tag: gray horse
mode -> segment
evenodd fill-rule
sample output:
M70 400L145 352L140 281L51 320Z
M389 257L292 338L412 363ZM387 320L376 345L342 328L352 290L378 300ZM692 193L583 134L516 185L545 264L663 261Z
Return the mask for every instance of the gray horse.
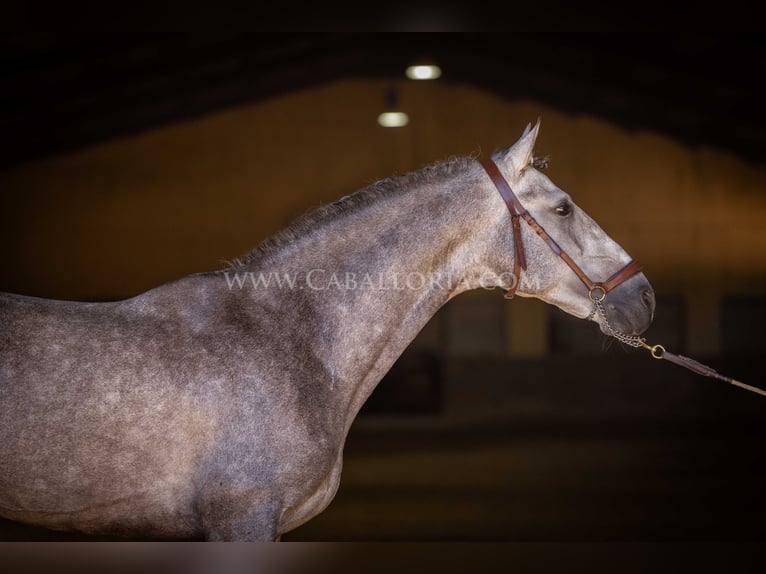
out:
M406 175L381 181L299 219L226 270L188 276L126 300L101 304L58 301L0 293L0 516L53 529L128 536L222 540L274 540L318 514L331 502L340 482L344 441L354 418L379 381L434 313L449 300L465 290L496 287L546 301L577 317L595 320L607 334L640 335L651 322L654 303L648 280L636 271L616 285L594 314L593 297L563 259L528 226L511 217L493 182L474 158L459 158ZM495 156L495 163L529 213L590 277L607 277L628 264L630 257L538 169L532 154L540 122L508 150ZM526 271L515 265L522 254L526 259Z

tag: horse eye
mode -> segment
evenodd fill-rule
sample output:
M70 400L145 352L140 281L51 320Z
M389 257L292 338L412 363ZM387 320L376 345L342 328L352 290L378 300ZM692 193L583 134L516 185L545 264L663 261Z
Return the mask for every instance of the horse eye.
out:
M564 217L570 214L572 210L570 203L566 203L556 207L555 211L556 211L557 215Z

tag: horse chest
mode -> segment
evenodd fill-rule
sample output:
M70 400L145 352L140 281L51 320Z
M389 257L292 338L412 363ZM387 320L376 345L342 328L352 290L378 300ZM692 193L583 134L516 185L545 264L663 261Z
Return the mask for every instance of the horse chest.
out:
M299 502L295 505L284 510L280 519L279 529L281 533L289 531L303 524L321 512L328 506L335 496L340 484L342 469L342 451L330 470L319 486L308 492L298 493Z

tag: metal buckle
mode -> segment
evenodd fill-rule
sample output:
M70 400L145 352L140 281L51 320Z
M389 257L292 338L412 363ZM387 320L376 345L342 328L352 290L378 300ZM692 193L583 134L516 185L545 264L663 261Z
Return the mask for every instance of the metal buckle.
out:
M599 285L594 285L589 291L589 297L593 302L597 303L603 301L606 296L606 291L603 286ZM599 297L598 292L601 292Z

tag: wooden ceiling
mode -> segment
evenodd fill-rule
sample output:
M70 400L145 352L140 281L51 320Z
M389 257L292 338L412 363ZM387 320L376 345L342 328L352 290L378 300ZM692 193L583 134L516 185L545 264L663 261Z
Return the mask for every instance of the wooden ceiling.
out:
M727 150L759 165L766 165L766 47L764 35L727 36L639 34L453 34L394 33L276 34L56 34L6 34L0 41L0 168L232 106L339 79L369 77L401 78L406 64L429 58L443 66L443 82L468 83L508 98L532 98L567 112L591 114L629 128L660 132L692 146L705 145Z

